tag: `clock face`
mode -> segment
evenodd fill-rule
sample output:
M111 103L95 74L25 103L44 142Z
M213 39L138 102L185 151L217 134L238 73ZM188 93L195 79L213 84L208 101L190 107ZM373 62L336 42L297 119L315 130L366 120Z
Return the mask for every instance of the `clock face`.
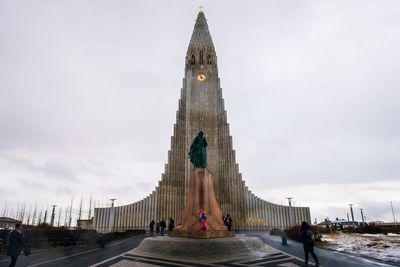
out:
M202 73L201 73L197 75L197 80L200 82L202 82L206 80L206 75Z

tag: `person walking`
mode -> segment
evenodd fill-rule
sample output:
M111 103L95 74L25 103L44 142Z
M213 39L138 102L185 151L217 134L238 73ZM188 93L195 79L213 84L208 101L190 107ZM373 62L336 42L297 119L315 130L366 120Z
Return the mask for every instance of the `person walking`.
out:
M156 222L156 233L158 234L160 231L160 222L158 219Z
M173 231L174 227L174 220L171 218L169 218L168 231Z
M11 262L9 266L10 267L14 267L16 263L18 257L22 249L27 250L27 247L24 242L20 224L18 222L15 226L15 229L10 232L8 242L8 246L7 255L11 257Z
M159 224L160 228L160 235L163 236L164 234L164 230L166 227L166 223L163 217Z
M150 223L149 225L150 229L150 235L153 235L154 233L154 227L155 223L154 218Z
M309 252L311 254L315 262L315 266L319 266L319 261L315 253L314 252L314 237L310 227L308 223L304 221L303 221L301 225L300 236L303 243L303 245L305 256L305 265L308 265L309 256Z

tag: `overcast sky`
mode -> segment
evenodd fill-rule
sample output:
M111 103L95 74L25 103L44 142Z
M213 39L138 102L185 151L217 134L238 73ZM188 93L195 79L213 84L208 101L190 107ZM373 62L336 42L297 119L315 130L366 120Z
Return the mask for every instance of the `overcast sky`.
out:
M184 72L184 58L193 28L199 5L203 5L218 56L219 74L238 163L246 183L255 194L274 203L286 203L286 197L293 196L295 205L310 206L313 219L347 217L349 203L355 203L356 219L360 219L358 208L364 208L367 220L392 220L390 205L391 200L400 219L400 1L252 1L245 4L241 1L28 1L0 1L0 217L6 204L16 210L18 202L45 208L53 203L65 208L73 195L75 208L82 195L86 203L91 193L99 205L106 205L110 197L116 197L118 205L135 202L149 194L156 186L166 163Z

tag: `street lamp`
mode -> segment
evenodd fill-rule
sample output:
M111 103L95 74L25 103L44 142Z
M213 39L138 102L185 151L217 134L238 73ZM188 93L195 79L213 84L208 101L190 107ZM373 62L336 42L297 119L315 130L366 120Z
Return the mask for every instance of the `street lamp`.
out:
M361 207L360 209L362 220L363 226L361 227L364 227L365 223L364 219L363 210Z
M58 205L52 205L53 209L52 207L52 212L50 224L52 226L54 226L55 214L55 207Z
M393 207L392 201L390 201L392 213L394 222L395 229L397 230L397 225L395 217L395 215Z
M355 226L354 218L353 207L352 209L353 204L349 204L352 218L352 223L354 229Z
M114 207L114 203L116 199L117 198L114 198L110 199L111 203L111 207Z
M291 214L292 210L291 199L292 201L293 197L289 197L285 198L288 199L289 207L289 225L291 229L292 226L292 218Z
M111 203L111 208L109 210L108 225L108 229L111 233L112 232L114 225L114 215L115 217L114 211L115 213L114 205L116 198L112 198L110 199ZM112 225L109 224L112 223Z

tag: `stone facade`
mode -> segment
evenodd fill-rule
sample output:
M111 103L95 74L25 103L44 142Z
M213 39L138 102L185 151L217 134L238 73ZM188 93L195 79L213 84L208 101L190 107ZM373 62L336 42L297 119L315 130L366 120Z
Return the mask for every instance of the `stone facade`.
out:
M193 167L188 158L188 151L193 140L200 130L204 131L208 144L207 150L208 156L208 168L212 174L213 178L216 197L223 214L229 214L233 220L233 230L267 230L273 228L284 228L292 225L299 224L303 221L311 222L309 207L291 207L274 204L261 199L253 194L245 184L236 161L229 129L218 73L217 58L215 50L204 14L201 10L197 18L185 59L185 73L173 135L171 139L171 149L168 153L168 162L165 166L165 170L158 185L152 193L142 200L129 205L109 208L96 208L94 215L94 229L104 232L108 231L146 228L152 219L174 218L177 226L181 221L181 211L184 206L189 186L189 178L193 171Z

